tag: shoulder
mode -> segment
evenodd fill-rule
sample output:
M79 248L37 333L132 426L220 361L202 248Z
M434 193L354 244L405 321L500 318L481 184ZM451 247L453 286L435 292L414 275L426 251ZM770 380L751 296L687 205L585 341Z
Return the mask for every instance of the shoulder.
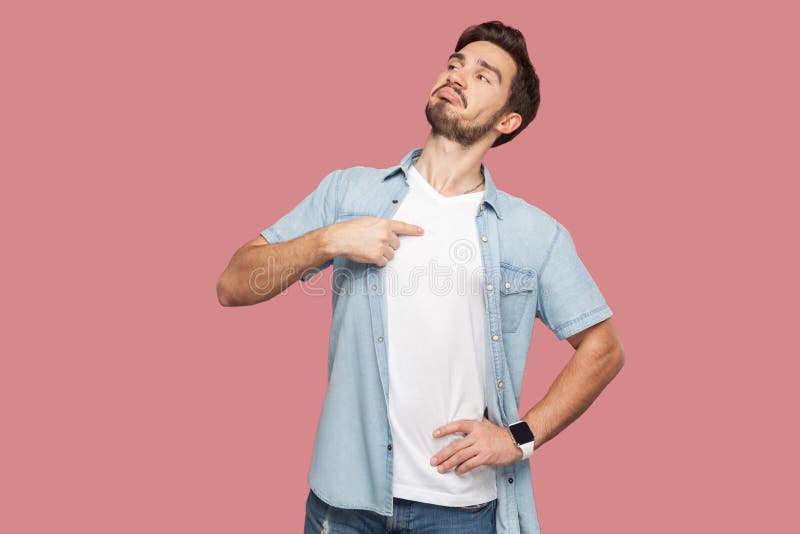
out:
M371 181L378 182L391 173L392 171L401 172L398 165L382 168L360 165L339 169L335 172L339 173L344 181L367 182Z
M383 180L394 171L402 173L399 166L380 168L360 165L341 168L334 171L336 184L336 204L340 214L357 215L376 215L381 212L392 190L392 180Z
M520 266L540 272L543 268L550 253L560 233L564 230L562 225L552 214L522 198L498 189L496 197L497 204L502 218L496 220L500 239L500 252L501 260L508 264Z
M497 200L503 215L502 225L518 228L525 228L528 233L537 234L538 237L546 239L555 237L557 232L566 230L562 224L552 214L520 197L515 196L504 191L497 190Z
M330 173L334 176L337 187L341 193L345 193L354 186L360 190L372 187L379 187L385 177L389 175L394 170L401 172L397 165L391 167L381 168L360 165L348 167L339 168Z

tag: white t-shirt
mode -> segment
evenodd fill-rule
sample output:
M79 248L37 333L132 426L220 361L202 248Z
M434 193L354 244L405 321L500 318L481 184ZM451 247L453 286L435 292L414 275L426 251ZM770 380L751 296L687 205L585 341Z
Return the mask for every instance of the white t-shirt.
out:
M486 363L486 316L482 259L475 219L485 191L446 197L435 190L412 164L408 173L409 190L392 218L424 227L425 234L421 236L399 235L401 244L392 260L382 269L387 307L387 343L389 387L389 418L393 442L393 496L401 498L447 506L467 506L494 500L497 495L494 465L481 465L464 474L456 474L454 467L442 474L430 462L431 457L451 443L465 437L461 432L435 438L432 434L435 428L459 419L482 421L486 404L484 386Z

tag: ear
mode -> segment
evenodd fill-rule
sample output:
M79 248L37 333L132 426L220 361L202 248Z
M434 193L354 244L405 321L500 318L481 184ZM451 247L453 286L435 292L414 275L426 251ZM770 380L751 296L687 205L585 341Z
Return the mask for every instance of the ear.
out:
M495 128L503 134L509 134L515 130L520 126L522 119L521 114L513 112L505 116L502 120Z

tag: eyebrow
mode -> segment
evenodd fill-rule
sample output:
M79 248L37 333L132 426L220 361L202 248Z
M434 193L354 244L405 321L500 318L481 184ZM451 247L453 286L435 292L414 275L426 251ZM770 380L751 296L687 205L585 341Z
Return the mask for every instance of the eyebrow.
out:
M502 76L500 70L496 67L488 63L484 60L481 59L476 62L483 67L491 71L496 75L498 79L500 84L502 84ZM457 52L450 55L448 59L448 64L451 59L458 59L464 62L466 58L464 54L459 52Z

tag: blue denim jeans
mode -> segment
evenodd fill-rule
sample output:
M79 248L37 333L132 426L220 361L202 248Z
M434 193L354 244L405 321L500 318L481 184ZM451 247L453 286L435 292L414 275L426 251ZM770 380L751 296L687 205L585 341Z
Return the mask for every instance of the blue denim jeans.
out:
M307 500L304 534L475 534L495 534L495 514L497 499L471 507L450 507L393 497L393 514L390 518L368 510L339 508L329 505L310 490Z

